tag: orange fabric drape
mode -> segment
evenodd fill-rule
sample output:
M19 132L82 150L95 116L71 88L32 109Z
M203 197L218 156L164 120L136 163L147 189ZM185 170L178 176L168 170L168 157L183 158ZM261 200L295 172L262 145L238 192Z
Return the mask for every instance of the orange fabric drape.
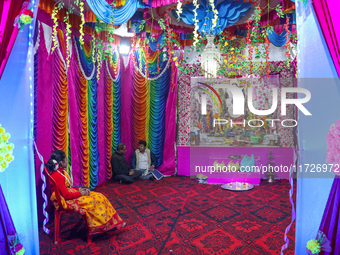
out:
M141 75L139 71L135 69L133 79L134 77L134 82L135 86L133 92L133 96L132 105L133 103L132 111L132 115L136 117L133 118L133 124L134 148L138 148L138 144L140 140L147 140L146 137L145 131L147 119L147 114L150 110L146 108L149 105L147 101L149 90L149 82L145 80L145 78Z
M105 75L104 76L105 79L104 84L105 88L104 86L105 102L104 100L105 108L105 132L106 136L105 145L105 177L106 179L110 179L112 175L111 167L112 145L113 119L112 113L113 103L113 95L112 97L113 90L112 85L112 81L107 72L107 68L104 68Z
M68 157L68 120L68 91L66 71L65 66L62 60L57 51L55 51L54 54L55 61L53 61L53 106L52 119L54 124L52 130L52 151L61 150L65 152L67 157Z
M80 162L82 162L83 176L83 185L89 187L90 183L89 176L89 151L88 128L88 111L87 106L88 108L87 96L88 90L87 81L84 77L79 67L78 68L78 76L79 82L77 82L78 85L76 89L77 101L79 112L79 137L82 142L81 147L81 157Z

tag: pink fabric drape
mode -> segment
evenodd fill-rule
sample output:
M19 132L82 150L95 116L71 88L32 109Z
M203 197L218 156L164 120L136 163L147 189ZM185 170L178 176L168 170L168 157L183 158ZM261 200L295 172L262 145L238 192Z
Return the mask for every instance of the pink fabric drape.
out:
M339 77L340 77L340 17L338 13L340 8L340 4L339 0L313 0L313 6L326 42L332 58Z
M129 163L130 159L134 150L132 139L131 121L132 117L131 107L125 107L127 106L131 106L132 102L131 102L133 79L133 72L134 68L131 56L128 65L125 69L123 57L120 57L121 83L121 142L126 144L127 150L125 155Z
M10 54L18 33L19 29L13 25L16 17L19 13L25 0L0 0L0 18L1 16L0 23L0 80L4 70Z

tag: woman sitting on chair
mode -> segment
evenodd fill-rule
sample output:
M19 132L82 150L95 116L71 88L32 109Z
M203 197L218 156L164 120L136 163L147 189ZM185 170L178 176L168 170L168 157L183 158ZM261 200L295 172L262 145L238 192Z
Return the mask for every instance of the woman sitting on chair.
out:
M64 208L59 208L54 191L51 197L51 199L57 210L62 209L72 210L83 214L85 212L87 221L88 229L91 235L105 232L115 227L119 229L125 226L126 223L122 221L122 220L109 201L105 196L100 193L95 192L85 187L76 188L72 187L73 179L68 175L66 171L68 163L67 160L66 155L62 150L57 150L52 153L46 165L60 192L62 197L62 204Z

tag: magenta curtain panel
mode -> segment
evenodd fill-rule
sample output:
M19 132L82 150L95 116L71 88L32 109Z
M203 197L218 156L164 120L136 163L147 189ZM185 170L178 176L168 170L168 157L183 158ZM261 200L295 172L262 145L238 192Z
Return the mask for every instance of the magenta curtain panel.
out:
M0 0L0 80L1 78L13 46L18 33L18 28L13 25L16 17L19 13L22 7L22 5L25 0Z
M333 61L339 77L340 77L340 17L339 13L340 7L340 0L313 0L313 6L322 31Z

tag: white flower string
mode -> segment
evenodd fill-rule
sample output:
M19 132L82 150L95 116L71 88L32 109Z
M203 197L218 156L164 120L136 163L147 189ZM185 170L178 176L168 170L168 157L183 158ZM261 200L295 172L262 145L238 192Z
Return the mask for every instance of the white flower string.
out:
M168 60L166 65L165 67L159 75L153 78L149 78L147 79L151 81L156 80L162 76L165 72L169 66L169 64L170 60ZM140 72L139 68L135 65L134 64L135 69L141 74L143 78L146 78L145 74L142 72Z
M112 77L110 72L109 69L109 60L106 60L106 66L107 72L110 78L113 82L116 82L118 80L120 69L120 64L119 60L120 61L118 57L118 67L117 74L115 78Z

